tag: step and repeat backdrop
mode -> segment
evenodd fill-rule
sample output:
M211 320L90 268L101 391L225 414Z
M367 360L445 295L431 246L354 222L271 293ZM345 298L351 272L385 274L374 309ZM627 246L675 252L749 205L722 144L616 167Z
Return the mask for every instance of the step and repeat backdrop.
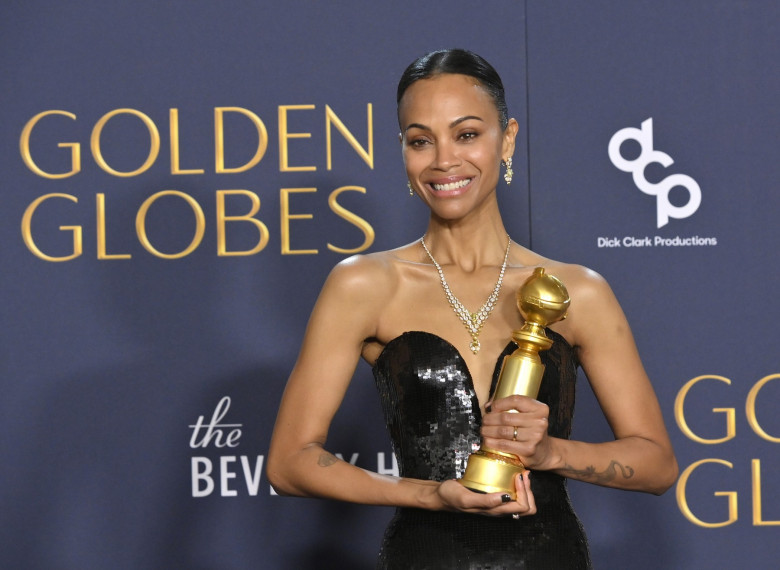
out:
M423 3L147 1L26 2L0 7L0 188L0 319L0 566L11 568L371 568L392 509L276 496L265 477L265 458L279 400L319 288L333 265L350 255L397 247L422 235L427 212L407 191L398 140L394 87L405 66L422 53L444 47L467 47L490 60L504 79L511 113L520 122L514 184L498 189L507 225L516 241L550 257L589 266L607 278L624 306L662 406L680 465L680 481L661 498L569 483L575 507L586 527L596 568L775 568L780 517L780 361L777 356L779 260L778 75L780 7L774 0L519 1ZM369 368L361 363L331 431L328 449L361 467L389 474L397 472ZM592 442L612 438L584 376L580 377L574 437Z

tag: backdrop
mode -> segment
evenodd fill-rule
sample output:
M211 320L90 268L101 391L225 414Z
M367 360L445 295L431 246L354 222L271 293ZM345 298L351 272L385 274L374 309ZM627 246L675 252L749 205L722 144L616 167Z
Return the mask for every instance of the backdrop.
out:
M678 485L660 498L571 482L569 491L590 538L595 568L775 568L780 510L780 416L780 363L777 358L778 208L778 4L774 0L520 1L367 4L363 2L98 2L5 2L0 9L0 157L3 206L0 210L0 394L0 566L18 568L370 568L392 509L279 497L269 488L264 464L276 409L316 295L331 266L350 255L395 247L419 238L426 224L426 210L408 195L398 144L394 94L403 67L422 53L442 47L466 47L486 57L504 77L510 110L520 124L513 185L498 190L512 238L546 256L586 265L606 276L624 306L658 394L682 469ZM394 463L369 368L361 364L333 426L327 448L362 467L392 474ZM594 441L612 438L585 378L580 377L574 438Z

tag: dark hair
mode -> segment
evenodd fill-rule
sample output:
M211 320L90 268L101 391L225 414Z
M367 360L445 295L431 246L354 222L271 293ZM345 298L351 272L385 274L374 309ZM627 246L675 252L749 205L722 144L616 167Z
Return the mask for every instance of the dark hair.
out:
M399 82L397 92L397 104L399 104L405 92L414 82L441 74L460 74L475 78L495 102L502 128L506 128L508 121L508 113L502 80L494 68L482 57L472 52L462 49L445 49L431 52L417 59L406 68Z

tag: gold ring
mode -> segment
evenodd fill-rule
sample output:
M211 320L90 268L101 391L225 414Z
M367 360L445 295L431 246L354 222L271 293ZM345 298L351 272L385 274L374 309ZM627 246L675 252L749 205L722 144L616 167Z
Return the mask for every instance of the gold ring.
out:
M514 427L513 436L513 441L517 441L517 437L518 433L517 426Z

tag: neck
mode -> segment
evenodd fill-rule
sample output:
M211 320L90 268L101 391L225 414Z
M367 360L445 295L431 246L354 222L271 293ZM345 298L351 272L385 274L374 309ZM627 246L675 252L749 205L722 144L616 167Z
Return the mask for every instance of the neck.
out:
M500 266L503 261L508 239L506 230L497 209L494 216L475 216L467 220L444 220L431 216L425 235L426 245L441 266L456 265L465 272L471 272L485 266ZM426 260L428 256L421 252Z

